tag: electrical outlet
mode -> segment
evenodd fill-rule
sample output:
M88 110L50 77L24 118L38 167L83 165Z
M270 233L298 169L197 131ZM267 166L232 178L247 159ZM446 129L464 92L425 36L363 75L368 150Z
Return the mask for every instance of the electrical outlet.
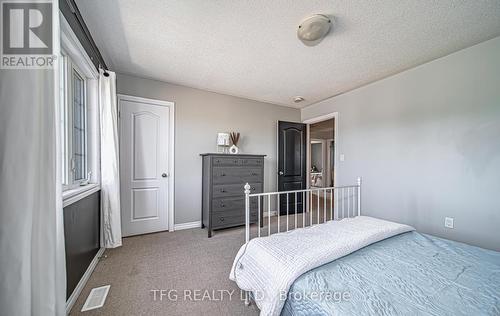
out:
M345 155L344 154L340 154L340 158L339 156L341 162L345 161Z
M453 229L454 227L454 218L449 217L445 217L445 224L444 224L446 228L448 228Z

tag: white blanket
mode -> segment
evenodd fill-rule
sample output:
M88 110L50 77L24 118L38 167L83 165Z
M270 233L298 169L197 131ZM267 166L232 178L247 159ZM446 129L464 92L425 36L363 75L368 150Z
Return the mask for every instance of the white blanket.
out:
M359 216L354 218L347 218L340 221L330 221L326 223L276 234L270 236L253 239L241 247L234 261L229 278L236 282L241 289L252 292L255 301L261 312L260 316L279 315L285 302L288 291L295 280L305 272L349 254L371 244L402 233L414 230L411 226L400 224L365 216Z

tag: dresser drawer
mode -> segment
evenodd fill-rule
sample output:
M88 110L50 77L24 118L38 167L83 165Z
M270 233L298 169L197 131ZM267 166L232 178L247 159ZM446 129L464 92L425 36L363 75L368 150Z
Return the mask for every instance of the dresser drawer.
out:
M214 161L212 163L214 167L221 166L237 166L241 165L240 158L236 157L214 157L212 161Z
M236 198L220 198L212 200L212 212L224 212L237 213L244 214L245 210L245 197L238 197ZM250 198L250 207L251 211L257 210L258 205L257 198Z
M215 167L224 166L249 166L262 167L264 163L264 159L262 158L253 158L231 157L214 157L212 161L212 165Z
M255 166L262 167L264 163L264 159L262 158L241 158L240 161L240 165L245 166Z
M245 215L228 215L221 213L216 213L212 214L212 224L214 228L218 228L236 226L245 224ZM257 222L257 213L254 213L250 215L250 222L253 223Z
M212 194L214 198L218 197L237 196L244 196L244 184L219 184L217 185L213 185L213 187ZM261 193L262 191L262 183L250 183L251 189L251 193Z
M212 182L215 184L222 184L226 183L231 184L231 183L262 182L263 174L262 168L249 167L245 168L231 167L213 167Z

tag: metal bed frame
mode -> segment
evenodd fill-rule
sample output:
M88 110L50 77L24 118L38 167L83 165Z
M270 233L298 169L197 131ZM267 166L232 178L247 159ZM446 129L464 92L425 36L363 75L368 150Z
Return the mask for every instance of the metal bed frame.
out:
M251 194L251 187L247 182L244 187L245 199L245 223L246 227L245 236L245 242L248 243L251 238L251 228L250 219L251 207L250 202L252 198L257 198L257 215L258 219L255 225L257 229L256 237L261 237L266 230L265 226L264 215L261 208L267 200L267 236L272 234L281 232L280 219L280 207L282 196L286 196L286 231L299 228L320 224L321 215L320 204L321 195L323 198L323 214L321 223L331 220L339 220L344 218L353 217L361 215L361 178L358 177L356 184L351 185L323 188L313 188L298 190L275 192L257 193ZM277 208L277 230L273 232L271 228L271 203L274 196ZM298 197L302 194L302 209L298 210ZM293 197L292 204L294 204L293 210L290 210L290 196ZM318 201L315 210L312 204L315 197ZM292 216L293 228L290 229L290 216ZM316 210L316 223L314 223L313 212ZM328 207L330 217L328 218Z

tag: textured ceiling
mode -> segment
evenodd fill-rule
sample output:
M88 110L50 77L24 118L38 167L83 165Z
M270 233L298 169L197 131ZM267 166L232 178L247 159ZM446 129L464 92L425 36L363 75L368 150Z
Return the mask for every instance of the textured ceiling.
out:
M287 106L302 107L355 88L500 35L500 0L385 0L381 1L321 0L259 0L249 1L223 0L217 1L195 0L170 1L160 0L139 1L129 0L77 0L77 4L106 62L114 71ZM296 37L296 27L303 18L316 12L335 17L334 29L317 47L306 47ZM292 96L301 95L306 100L299 104L293 103Z

